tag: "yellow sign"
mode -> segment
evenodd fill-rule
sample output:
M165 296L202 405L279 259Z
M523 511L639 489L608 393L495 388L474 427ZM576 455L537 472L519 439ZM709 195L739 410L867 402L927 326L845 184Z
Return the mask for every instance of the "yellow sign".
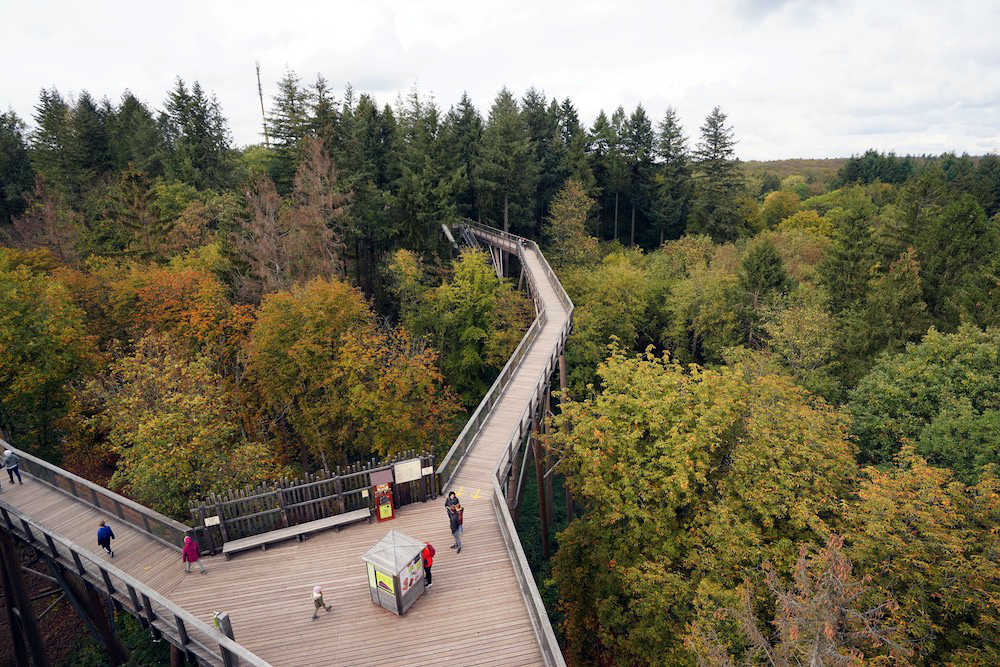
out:
M383 590L390 594L394 594L393 578L390 576L376 570L375 576L376 574L377 587L381 590Z
M387 502L379 504L379 514L381 519L391 518L393 509L391 504Z

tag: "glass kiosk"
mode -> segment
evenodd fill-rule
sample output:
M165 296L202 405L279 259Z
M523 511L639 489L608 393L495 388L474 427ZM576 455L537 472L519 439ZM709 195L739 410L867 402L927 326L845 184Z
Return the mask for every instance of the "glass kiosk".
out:
M371 599L373 603L402 616L424 592L425 585L421 554L426 544L393 529L363 555L362 559L366 564Z

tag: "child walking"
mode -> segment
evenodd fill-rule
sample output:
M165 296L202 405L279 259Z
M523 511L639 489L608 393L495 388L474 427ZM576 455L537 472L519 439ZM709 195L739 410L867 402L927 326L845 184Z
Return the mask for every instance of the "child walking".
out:
M311 620L315 620L318 618L317 613L319 609L324 608L326 612L330 612L333 606L325 605L321 586L318 585L314 587L313 592L314 612Z
M182 560L185 566L185 572L190 574L192 562L197 565L203 575L206 571L200 561L200 552L198 544L191 536L185 536L184 541L184 545L182 551Z

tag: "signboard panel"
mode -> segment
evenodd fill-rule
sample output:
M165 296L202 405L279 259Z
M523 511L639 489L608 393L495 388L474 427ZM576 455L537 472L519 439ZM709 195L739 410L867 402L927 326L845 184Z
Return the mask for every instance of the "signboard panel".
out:
M220 519L218 515L214 516L206 516L204 519L204 526L214 526L220 524Z
M416 458L394 464L394 477L397 484L421 479L422 473L421 460Z

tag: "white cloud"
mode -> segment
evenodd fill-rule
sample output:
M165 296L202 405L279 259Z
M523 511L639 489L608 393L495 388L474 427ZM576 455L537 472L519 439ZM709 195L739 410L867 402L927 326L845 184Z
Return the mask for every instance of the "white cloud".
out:
M900 152L1000 151L1000 50L992 30L1000 23L1000 4L993 2L808 2L801 0L715 0L690 6L651 2L386 2L352 3L174 2L150 9L110 2L0 2L0 103L29 118L40 87L54 85L66 94L86 90L116 99L126 87L156 106L177 75L198 81L217 94L239 144L257 142L260 123L253 62L261 61L267 93L288 66L308 81L321 72L337 90L347 82L387 103L416 85L446 108L466 89L484 113L501 85L520 93L533 85L558 98L571 97L588 121L600 110L642 103L657 121L668 105L675 106L692 137L713 105L721 106L736 129L742 158L765 158L848 155L872 147Z

